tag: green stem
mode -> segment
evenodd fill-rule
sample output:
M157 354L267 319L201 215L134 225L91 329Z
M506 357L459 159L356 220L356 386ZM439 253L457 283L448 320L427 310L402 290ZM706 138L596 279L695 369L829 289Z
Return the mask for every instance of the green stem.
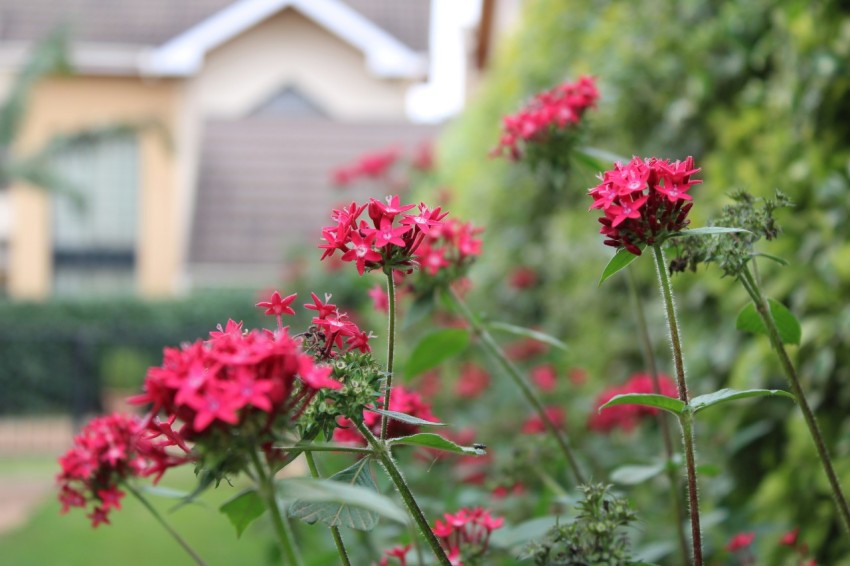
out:
M299 454L303 452L308 454L314 452L339 452L365 454L372 454L373 450L369 448L340 445L318 445L304 444L306 445L284 446L275 447L276 450L284 451L288 452L293 451L297 451Z
M416 523L422 536L426 539L434 555L443 566L452 566L450 562L427 520L409 488L406 481L394 460L385 442L377 437L361 422L355 421L355 425L373 448L378 458L399 492L411 516Z
M673 356L679 399L687 405L690 401L686 382L680 335L671 284L667 270L665 257L660 245L653 245L653 252L662 295L665 305L665 310ZM697 484L697 477L694 450L694 439L692 415L688 413L679 418L683 434L683 441L687 474L687 480L691 529L693 545L693 559L695 566L702 566L703 562Z
M273 478L266 470L256 451L251 451L252 462L256 470L258 481L258 491L264 499L272 517L273 526L282 550L282 555L286 563L295 566L302 566L302 561L293 542L293 537L287 522L282 516L277 500Z
M450 294L460 313L472 328L486 351L498 361L500 365L512 379L527 401L532 407L555 439L566 458L577 483L587 483L585 479L570 446L565 432L554 423L546 412L543 404L534 390L516 367L507 357L501 348L453 289L450 289Z
M661 387L657 364L641 299L636 278L632 266L628 266L626 270L630 292L632 298L638 332L640 339L644 361L652 377L654 392L661 395ZM682 501L681 486L677 473L671 466L667 466L667 474L673 496L671 503L674 508L677 534L682 560L687 562L690 551L684 526L685 520ZM667 462L672 462L674 458L674 452L672 438L669 425L668 416L665 411L658 411L656 417L658 421Z
M835 501L846 528L850 531L850 506L844 493L835 471L823 436L813 412L805 396L796 370L783 344L768 304L749 268L745 266L740 278L751 297L755 307L767 329L770 342L779 359L784 372L802 413L806 423L831 487Z
M384 269L387 277L388 313L388 330L387 353L387 375L384 410L390 410L390 406L393 377L395 335L396 302L395 291L395 285L393 277L392 268ZM388 418L386 415L382 415L381 422L380 437L382 440L387 438Z
M204 561L191 547L165 520L161 515L146 498L131 485L128 482L123 484L133 496L135 496L142 504L189 555L199 566L207 566Z
M330 529L340 557L340 561L343 566L351 566L350 560L338 527L336 526L331 526ZM312 477L319 480L321 477L313 456L310 451L305 451L305 458Z

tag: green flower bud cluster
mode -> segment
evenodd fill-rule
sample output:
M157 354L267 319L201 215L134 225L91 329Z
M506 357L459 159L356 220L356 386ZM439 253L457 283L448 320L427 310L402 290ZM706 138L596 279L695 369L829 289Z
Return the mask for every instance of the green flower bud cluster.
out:
M344 385L339 390L327 389L319 390L299 418L299 424L305 437L318 433L323 434L326 439L330 439L336 426L338 417L361 418L365 406L374 405L378 397L382 395L386 374L371 355L358 352L349 352L334 359L331 377Z
M773 216L776 209L793 206L790 198L777 190L773 198L758 198L744 191L737 191L730 196L735 202L724 207L722 211L709 225L744 229L748 232L725 233L706 237L683 238L678 241L679 249L678 257L672 260L669 267L671 273L682 272L689 267L694 272L700 263L716 263L726 276L736 276L740 274L754 254L754 244L763 238L770 240L776 238L781 230Z

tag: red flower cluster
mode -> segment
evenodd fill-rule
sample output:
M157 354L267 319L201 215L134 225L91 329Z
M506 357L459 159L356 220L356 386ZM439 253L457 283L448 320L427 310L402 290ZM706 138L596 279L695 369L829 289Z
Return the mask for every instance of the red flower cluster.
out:
M388 173L390 169L400 158L400 151L396 148L391 148L362 155L354 163L336 168L331 174L331 181L334 186L341 187L350 185L362 178L376 179L384 177Z
M407 566L407 560L406 558L408 553L412 548L412 544L403 545L405 546L400 545L385 551L385 555L381 560L379 564L381 566L388 566L389 562L389 558L393 557L399 559L399 566Z
M369 340L375 336L360 329L357 324L350 320L347 314L340 312L335 304L329 303L331 295L326 293L323 303L315 293L310 293L313 303L304 305L305 309L316 311L317 315L312 320L313 329L318 329L318 332L307 331L305 341L301 344L309 353L313 353L320 359L329 359L336 356L335 347L344 352L358 350L363 353L371 352Z
M616 163L614 169L607 171L600 177L601 183L588 191L594 202L590 208L602 209L604 216L598 219L602 226L600 233L607 237L604 244L615 247L623 247L632 254L641 255L641 245L654 245L669 235L680 231L688 225L687 215L692 205L692 197L687 192L691 186L703 182L690 177L701 170L694 167L693 157L689 157L684 161L671 162L655 158L643 159L635 157L627 164Z
M342 261L355 262L359 274L380 267L395 268L401 266L409 267L413 265L415 254L425 238L438 230L447 213L441 212L441 208L429 209L424 203L420 203L417 214L402 214L416 206L412 205L401 205L398 196L387 197L386 204L374 199L363 205L352 202L348 207L333 210L332 217L336 225L323 228L323 239L327 242L318 246L324 250L321 260L331 256L338 250L342 252ZM367 209L372 225L363 220L359 220L361 213ZM395 219L401 217L400 222L396 226Z
M530 376L533 382L543 391L550 392L556 389L557 385L557 372L554 366L550 364L544 364L532 368L530 372Z
M655 393L653 379L649 374L634 374L624 385L612 387L604 391L596 400L595 409L589 419L588 428L602 432L609 432L617 427L629 432L634 429L642 417L657 414L659 409L640 405L618 405L606 408L600 412L599 408L615 396L623 394L646 393ZM678 396L675 384L667 375L658 375L662 395L677 398Z
M96 418L86 425L74 440L74 446L58 459L62 470L57 477L63 514L73 507L85 508L89 503L93 504L92 512L88 515L94 528L102 523L109 524L109 510L121 508L121 500L126 493L119 489L120 484L130 477L156 475L155 482L166 469L187 462L188 458L168 454L165 448L170 442L155 443L144 436L142 424L137 418L128 415L114 414Z
M450 557L457 561L452 564L461 564L460 560L461 556L472 558L482 555L487 551L490 537L493 531L502 527L504 523L504 518L491 516L487 510L479 507L475 508L463 508L454 514L444 513L444 521L436 520L434 525L433 532L441 541Z
M483 228L474 227L471 223L463 223L456 220L448 220L435 229L431 230L427 237L423 240L418 252L421 271L431 276L435 276L439 273L449 268L464 268L469 259L480 255L482 241L476 237L482 232Z
M522 155L519 142L544 142L554 132L572 127L578 124L585 110L590 107L594 106L599 96L593 77L583 76L573 83L566 82L552 89L535 95L531 102L516 114L503 117L503 133L494 154L501 155L507 150L509 156L513 159L519 159Z
M431 406L424 400L419 393L409 391L399 385L392 389L389 410L413 416L427 421L438 422L431 410ZM334 432L334 442L364 444L365 440L359 433L349 419L343 417L338 420L339 427ZM418 433L420 427L390 418L388 422L387 438L396 438ZM366 409L363 413L363 423L376 435L380 434L381 415ZM380 397L376 406L383 407L384 397Z
M734 552L749 547L752 543L755 537L755 533L749 532L751 533L740 533L733 536L727 544L725 548L727 552Z
M472 363L466 363L461 368L460 376L455 386L455 391L458 396L462 398L471 399L478 397L489 387L490 381L490 376L488 372L482 368Z
M546 432L547 428L542 418L539 414L535 413L524 422L521 428L522 434L541 434ZM566 414L562 408L555 406L549 406L544 408L545 413L548 419L559 429L564 429L566 422Z
M165 348L163 365L149 369L144 384L144 392L130 401L139 404L152 404L151 414L155 416L160 410L186 424L179 433L183 438L196 439L211 427L237 426L259 412L268 415L263 420L271 425L273 417L297 412L321 388L341 389L342 384L330 378L332 366L315 364L313 356L302 352L301 342L289 336L286 328L275 332L256 330L244 333L241 324L229 321L226 328L210 334L212 339L183 345L179 348Z

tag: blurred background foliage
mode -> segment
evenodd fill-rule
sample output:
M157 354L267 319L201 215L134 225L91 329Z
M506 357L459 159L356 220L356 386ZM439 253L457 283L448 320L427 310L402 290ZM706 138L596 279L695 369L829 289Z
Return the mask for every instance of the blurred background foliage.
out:
M596 390L621 382L643 366L624 276L617 276L598 289L598 278L613 250L602 245L595 214L588 213L587 189L596 184L595 171L574 160L566 179L550 179L504 159L484 157L498 142L501 116L515 112L534 93L586 73L596 77L602 97L597 109L587 112L583 143L628 157L635 155L681 159L693 154L706 184L696 187L692 225L701 226L729 201L727 194L738 188L766 197L778 188L792 197L795 207L778 215L785 234L760 249L785 258L790 266L759 264L767 294L787 304L803 323L803 341L794 356L846 487L850 484L850 301L850 222L850 6L839 1L759 0L744 2L656 0L633 2L567 0L528 0L522 26L502 49L467 111L440 140L438 160L445 184L456 188L451 212L487 227L482 259L472 272L476 283L469 300L502 321L540 327L566 341L573 351L572 364L585 367ZM763 532L758 556L771 557L782 529L798 526L812 548L820 550L819 563L837 564L850 550L799 412L783 402L748 403L702 418L697 431L701 461L728 464L721 476L703 482L705 510L744 509L707 533L708 545L722 546L731 533L743 530ZM675 277L691 384L696 395L723 387L786 387L766 339L736 332L735 315L747 303L744 291L714 268ZM672 371L651 262L645 260L634 263L662 369ZM538 275L532 287L519 289L509 283L517 267L528 267ZM583 449L611 450L610 440L601 444L585 440ZM570 403L573 412L589 412L592 408Z

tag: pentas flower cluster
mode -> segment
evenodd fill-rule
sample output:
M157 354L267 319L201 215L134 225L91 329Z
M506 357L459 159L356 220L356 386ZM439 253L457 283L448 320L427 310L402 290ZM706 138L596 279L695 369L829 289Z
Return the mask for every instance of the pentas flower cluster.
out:
M421 202L416 213L406 213L417 206L412 204L401 205L398 195L385 198L385 203L372 198L368 204L359 205L353 201L349 206L333 211L332 218L337 224L323 228L324 243L319 246L323 250L322 260L332 256L337 250L342 253L341 260L348 262L354 262L360 275L366 271L376 269L412 268L417 257L416 253L425 238L440 229L446 214L439 207L431 209ZM366 209L372 224L359 218Z
M431 407L418 393L408 390L400 386L392 387L389 410L413 416L426 421L439 422L432 412ZM343 417L338 419L339 428L335 429L333 438L335 442L362 444L366 442L349 419ZM391 418L388 422L387 438L396 438L410 435L419 432L419 426L407 423ZM380 435L381 415L367 409L363 413L363 423L375 435ZM383 407L384 397L377 399L377 407Z
M115 414L92 419L74 439L74 446L58 459L62 470L57 476L62 513L66 512L72 507L85 508L91 504L93 510L88 515L94 528L103 523L109 524L109 512L113 509L121 509L121 501L126 493L120 489L120 485L132 477L156 476L154 481L158 480L166 469L189 461L189 457L169 454L166 449L170 442L153 442L138 418L126 415Z
M595 106L599 94L593 77L582 76L575 82L566 82L552 89L535 95L531 102L517 113L503 118L503 130L499 144L493 153L497 155L507 153L511 159L520 159L523 153L522 144L546 142L550 137L560 131L575 127L580 121L586 109Z
M701 170L694 167L693 158L672 162L655 158L643 159L635 157L625 165L617 162L613 168L600 176L601 182L588 192L593 199L592 209L600 209L605 215L598 220L602 225L600 232L606 237L604 244L624 248L632 254L640 255L643 245L654 245L661 242L667 237L684 229L689 223L687 216L692 204L692 197L688 192L691 186L703 182L690 177Z
M617 405L600 410L603 405L618 395L640 393L647 394L656 393L652 377L647 374L640 373L632 376L625 384L607 389L597 398L594 410L589 418L588 427L599 432L609 432L618 428L628 432L633 430L643 417L657 414L660 409L641 405ZM677 389L670 377L662 374L658 376L661 394L674 398L678 397Z
M350 185L361 179L377 179L385 177L393 166L400 159L401 153L397 147L364 154L353 163L338 167L331 172L331 181L334 186L343 187Z
M474 508L463 508L454 514L444 513L444 520L436 520L433 529L434 534L439 538L454 564L461 565L463 560L473 561L486 553L492 532L502 527L504 523L504 518L494 517L485 509L478 507Z
M541 434L547 431L546 425L542 418L539 414L535 413L528 417L521 427L522 434ZM566 425L566 415L563 409L557 406L548 406L543 409L547 417L556 428L563 429Z
M331 295L326 293L323 301L314 293L310 293L313 303L304 305L305 309L315 311L317 315L312 318L312 325L304 335L302 346L304 350L314 355L317 359L326 360L336 357L341 353L345 353L356 350L366 354L371 352L370 340L375 337L371 332L367 333L364 331L334 304L330 303ZM264 306L264 302L257 305Z

